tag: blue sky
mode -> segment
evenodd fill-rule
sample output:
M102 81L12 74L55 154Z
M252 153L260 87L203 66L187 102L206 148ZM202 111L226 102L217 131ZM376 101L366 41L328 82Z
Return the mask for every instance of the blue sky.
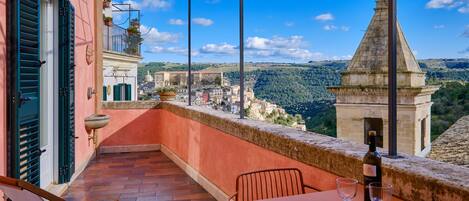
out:
M354 53L370 21L374 11L375 0L245 0L245 29L246 61L294 62L299 63L311 60L350 59ZM399 0L399 19L411 47L419 59L430 58L469 58L469 0ZM239 42L238 0L192 0L192 19L193 30L192 34L193 60L197 62L238 62ZM142 33L145 40L143 46L144 62L154 61L187 62L187 0L124 0L142 11ZM126 19L119 17L115 17L115 24Z

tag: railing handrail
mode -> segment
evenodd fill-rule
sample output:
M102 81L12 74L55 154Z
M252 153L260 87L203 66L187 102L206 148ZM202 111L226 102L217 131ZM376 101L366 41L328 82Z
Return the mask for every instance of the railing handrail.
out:
M116 53L135 56L140 56L141 54L141 44L136 45L135 47L131 47L131 43L129 40L129 35L126 28L124 28L118 25L113 23L112 26L110 26L104 25L103 32L103 49L107 51L111 51Z

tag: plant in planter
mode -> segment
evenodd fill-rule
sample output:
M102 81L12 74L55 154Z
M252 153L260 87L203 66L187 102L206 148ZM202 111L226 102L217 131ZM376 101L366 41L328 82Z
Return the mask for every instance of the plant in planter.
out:
M131 27L138 29L140 26L140 21L137 19L132 19L130 22Z
M113 22L113 18L111 17L104 17L104 24L107 26L112 27L113 23L111 22Z
M127 28L127 31L128 35L133 35L140 34L140 32L138 28L139 27L135 27L131 26L132 27Z
M103 9L110 8L111 6L111 4L112 0L104 0L103 3Z
M162 101L169 101L174 100L176 96L176 92L177 92L175 88L171 87L161 87L156 89L156 92L159 94L161 102Z
M125 39L128 46L124 51L128 54L133 55L137 55L141 52L139 52L141 43L142 43L143 39L141 36L141 34L138 28L132 26L127 29L128 34L126 38Z

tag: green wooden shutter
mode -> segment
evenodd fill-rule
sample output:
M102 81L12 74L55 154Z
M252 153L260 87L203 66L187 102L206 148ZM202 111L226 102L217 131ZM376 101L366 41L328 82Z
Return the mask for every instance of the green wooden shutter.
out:
M107 101L107 92L108 88L105 86L103 86L103 101Z
M118 85L114 85L113 88L113 101L121 101L121 86L119 83Z
M70 181L75 169L75 50L75 16L74 9L69 0L60 1L59 22L59 78L59 148L59 183L65 183Z
M14 177L36 185L40 185L40 157L41 153L40 146L40 89L40 68L42 64L40 60L40 0L15 0L11 1L11 39L12 43L11 52L11 89L12 95L10 102L12 110L10 111L11 137L10 152L11 150L11 164L10 174Z
M124 84L125 88L125 99L126 101L130 101L131 100L131 96L132 90L130 89L132 89L130 84Z

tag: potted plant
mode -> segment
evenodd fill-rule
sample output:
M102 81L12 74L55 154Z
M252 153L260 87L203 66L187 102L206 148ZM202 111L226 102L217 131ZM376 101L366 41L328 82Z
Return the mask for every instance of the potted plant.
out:
M131 27L138 29L140 26L140 21L137 19L132 19L130 23Z
M111 17L104 17L104 24L107 26L112 27L113 18Z
M176 89L171 87L161 87L159 88L155 91L159 94L161 102L162 101L170 101L175 99L176 95Z
M130 26L127 30L128 34L126 38L125 36L125 40L128 45L128 47L124 50L127 54L134 55L139 55L140 53L140 46L143 40L143 39L139 30L138 27Z
M140 34L138 27L136 27L130 26L132 27L127 28L128 35L135 35Z
M112 0L104 0L103 3L103 9L110 8L111 6L111 4Z

